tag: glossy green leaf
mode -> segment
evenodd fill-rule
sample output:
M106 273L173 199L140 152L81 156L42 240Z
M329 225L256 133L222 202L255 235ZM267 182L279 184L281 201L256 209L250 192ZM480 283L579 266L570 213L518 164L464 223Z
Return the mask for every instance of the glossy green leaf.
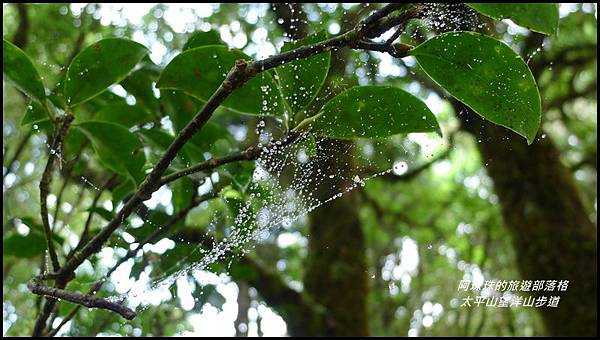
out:
M139 139L134 134L124 127L113 123L97 121L88 121L76 125L73 127L86 135L91 142L96 153L101 163L107 168L119 174L133 179L136 183L140 183L144 176L142 169L145 162L145 158L144 153L140 150L143 146Z
M146 47L131 40L119 38L107 38L99 41L82 50L73 60L69 66L64 84L64 94L68 105L74 106L92 98L105 90L111 85L119 82L125 78L134 67L148 52Z
M138 69L135 70L120 83L126 91L135 97L136 101L136 105L138 104L147 108L152 112L158 112L159 108L159 102L154 92L154 84L160 75L161 69L151 61L147 56L142 61L142 66Z
M39 255L43 255L47 247L45 237L39 233L31 232L26 237L17 233L13 233L9 236L3 238L3 256L13 256L23 258L32 258Z
M164 252L160 257L160 259L153 268L153 271L149 274L152 279L172 274L180 269L198 261L204 256L197 244L189 244L177 243L174 247Z
M276 68L276 72L279 78L280 88L283 95L294 114L307 106L317 95L323 84L327 76L330 64L331 52L326 52L307 58L288 63ZM327 36L324 30L305 39L284 43L281 52L289 51L303 46L313 44L325 40Z
M190 49L176 56L165 68L160 77L156 86L162 89L176 89L181 90L203 101L207 101L221 84L230 70L238 59L250 60L251 58L238 50L216 45L209 45ZM237 89L223 102L223 106L237 113L260 115L281 115L283 111L283 103L276 84L268 72L262 72L247 82L242 87Z
M66 159L71 159L77 155L81 153L82 147L83 149L88 141L88 139L80 130L76 129L70 129L68 133L64 142L64 153L63 157Z
M333 98L324 106L319 114L311 119L311 125L313 130L325 136L344 139L363 138L382 138L401 133L422 132L429 132L434 131L440 133L436 118L422 101L407 92L394 87L380 86L363 86L350 88Z
M309 157L313 157L317 156L317 145L316 140L314 135L310 135L305 138L305 139L301 141L299 145L302 151L303 149L305 154L305 155Z
M158 149L161 156L168 148L174 141L175 137L171 135L165 131L156 128L154 129L142 129L137 132L143 137L144 141ZM201 161L205 159L200 155L200 159L189 156L198 153L194 148L193 144L188 143L178 152L178 156L184 164L185 166L189 166L189 163L193 161Z
M236 261L231 264L230 269L228 274L236 280L252 280L257 278L259 274L255 268L243 262Z
M491 37L471 32L450 32L435 37L414 48L410 53L415 57L423 70L435 81L457 99L464 103L486 119L494 123L508 128L525 137L529 143L533 142L541 121L541 100L535 80L530 70L520 56L505 44Z
M226 140L231 140L232 138L231 133L223 126L213 122L207 122L204 126L191 140L192 143L198 147L199 151L204 152L208 150L218 141L223 139Z
M255 168L254 162L234 162L225 165L221 168L224 174L231 179L233 186L241 192L245 192L250 185Z
M123 104L127 104L126 98L120 96L110 91L105 91L100 94L80 105L74 109L75 118L76 122L82 115L82 110L89 111L89 113L94 114L101 110L106 106L115 104L119 103Z
M93 211L96 214L101 217L106 221L108 222L112 220L112 217L113 219L115 215L110 211L104 208L100 207L92 207L86 210L89 212Z
M111 193L112 195L113 210L117 208L118 204L129 194L133 192L136 188L135 182L129 178L125 178L118 186L113 189Z
M22 119L20 123L21 126L24 126L50 120L46 110L40 105L38 101L31 101L27 107Z
M487 16L498 20L509 19L519 25L534 31L547 34L556 34L559 24L559 9L557 3L467 3L468 6Z
M171 218L167 213L160 209L154 209L146 216L143 219L146 223L136 228L128 227L125 231L134 237L138 241L143 240L150 236L156 232L157 228L166 224Z
M173 124L174 132L179 132L185 127L198 111L202 104L199 100L186 94L182 91L170 90L160 90L160 104L163 108L164 112L168 115Z
M30 98L43 102L45 98L45 91L43 82L37 70L28 56L19 48L8 41L3 39L3 72L9 80Z
M190 205L195 194L195 187L191 179L187 177L183 177L173 182L169 185L171 187L172 195L172 201L173 207L175 211L180 211L186 208Z
M202 104L196 99L187 95L180 91L165 90L161 92L161 102L165 111L171 119L174 129L176 133L182 130L196 114ZM209 121L203 127L200 132L196 133L190 140L191 144L195 145L198 149L199 154L197 154L191 159L198 160L205 160L201 154L212 149L216 142L222 139L228 140L232 139L231 133L222 125Z
M152 119L149 113L139 105L131 105L124 103L115 103L105 106L92 117L93 120L110 122L122 125L126 127L130 127L147 121Z
M209 45L225 45L225 43L221 40L219 32L212 30L207 32L200 31L194 32L184 45L183 51L194 48Z

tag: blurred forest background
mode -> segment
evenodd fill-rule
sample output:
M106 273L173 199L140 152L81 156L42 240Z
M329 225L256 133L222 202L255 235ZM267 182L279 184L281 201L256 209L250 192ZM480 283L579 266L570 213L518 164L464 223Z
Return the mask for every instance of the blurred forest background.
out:
M382 163L373 157L393 159L403 169L374 179L250 247L250 254L203 273L182 278L165 294L156 297L130 322L109 311L84 308L69 316L75 305L61 302L51 316L55 326L68 319L57 335L317 335L535 335L596 334L597 104L597 4L561 4L559 35L543 36L505 21L479 19L490 33L507 43L527 61L541 90L543 108L542 127L534 144L528 147L523 138L476 117L427 79L412 58L396 59L382 53L344 49L333 53L325 94L355 84L397 85L425 100L440 122L445 138L419 134L393 137L379 142L357 141L355 148L374 164ZM258 59L277 53L283 43L323 29L334 35L346 31L378 4L263 4L133 5L3 4L3 36L29 54L47 84L55 84L74 55L90 43L109 36L128 37L149 47L151 62L162 67L180 52L192 32L215 30L223 42ZM39 183L47 157L46 131L42 125L20 124L28 102L13 86L3 83L3 335L30 335L44 299L30 293L25 284L41 269L45 242L39 249ZM103 214L112 211L113 190L95 191L110 179L89 156L93 151L85 142L61 170L62 177L53 181L49 203L53 227L66 254L74 246L95 202L99 208L89 223L91 231L104 226ZM190 243L201 242L208 220L229 208L219 197L193 209L183 222L168 254L157 246L123 265L99 294L105 296L126 292L141 275L162 275L174 266L184 268ZM484 280L570 280L569 290L562 297L558 308L460 308L465 293L456 291L462 278L482 284ZM81 267L68 289L84 291L127 251L130 235L118 234L98 257ZM440 24L460 30L460 21L453 21L452 6L431 6L431 22L411 21L401 41L414 44L427 39ZM218 114L210 121L227 128L235 138L227 140L233 150L252 144L257 118L248 116ZM171 192L154 200L155 223L162 223L182 206ZM85 108L97 111L117 96L123 101L133 95L118 85ZM447 23L436 22L436 11L447 13ZM166 108L163 117L149 118L159 122L171 114Z

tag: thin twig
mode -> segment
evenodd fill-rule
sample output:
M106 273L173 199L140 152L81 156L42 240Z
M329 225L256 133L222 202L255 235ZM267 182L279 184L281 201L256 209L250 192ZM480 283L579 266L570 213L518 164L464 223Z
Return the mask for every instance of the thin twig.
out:
M108 301L105 299L82 294L77 292L70 292L60 289L43 285L40 281L34 278L28 283L28 287L31 292L38 295L47 296L67 301L90 308L97 308L110 310L120 315L129 320L133 319L136 315L135 311L121 305Z
M252 146L244 150L219 158L213 158L201 163L194 165L161 178L160 185L164 185L184 176L203 171L211 170L217 167L230 163L238 161L253 160L259 156L261 149Z
M69 257L71 255L79 249L86 244L88 238L89 230L96 206L102 194L106 188L110 186L113 181L118 177L116 175L111 176L97 192L89 209L89 214L84 226L84 230L83 230L78 243L74 249L69 253Z
M374 12L358 24L364 27L368 25L372 24L391 13L395 11L403 8L409 6L409 4L395 3L391 3L378 10Z
M223 157L211 159L162 177L160 184L161 186L185 176L203 171L208 171L226 164L239 161L246 161L255 160L259 157L263 150L267 150L276 145L280 147L293 143L301 134L291 132L282 140L275 141L263 147L251 146L243 150Z
M431 166L439 161L444 159L448 157L452 149L447 149L442 153L429 161L422 164L412 169L401 175L396 175L391 173L387 173L377 177L391 182L396 182L409 181L416 177L423 172L431 167Z
M353 47L359 49L381 52L390 54L392 56L397 58L401 58L406 57L408 53L414 46L406 44L400 43L396 44L378 43L361 41L357 41Z

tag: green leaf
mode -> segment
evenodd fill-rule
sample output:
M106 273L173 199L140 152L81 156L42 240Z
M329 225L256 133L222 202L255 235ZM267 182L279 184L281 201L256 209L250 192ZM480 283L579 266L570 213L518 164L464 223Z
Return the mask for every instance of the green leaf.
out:
M122 125L126 127L130 127L147 121L152 118L147 111L138 105L131 105L124 103L114 103L103 107L103 108L94 115L92 119L96 121L103 121L110 122Z
M28 237L33 234L36 233L39 235L43 236L45 241L45 239L43 227L41 223L37 223L33 218L27 217L22 217L18 219L20 219L22 223L26 225L31 229L29 234ZM52 239L61 246L65 239L55 233L52 234ZM44 242L44 246L45 248L45 244Z
M309 135L304 140L300 142L300 148L304 150L305 154L309 157L313 157L317 156L317 144L314 135Z
M65 111L69 108L67 106L63 96L62 97L62 92L59 92L59 95L53 94L48 95L47 97L49 101L55 108L59 108Z
M145 162L145 158L144 154L140 149L144 146L134 134L124 127L113 123L97 121L88 121L76 125L73 127L86 135L91 142L96 153L101 163L107 168L119 174L133 179L136 183L140 183L143 179L144 175L142 169Z
M173 126L176 133L182 130L196 114L200 105L198 100L179 91L166 90L161 92L161 101L166 112L172 120ZM195 162L204 160L202 153L206 152L212 149L216 142L222 139L228 140L232 140L232 135L223 125L210 121L205 124L203 128L190 139L190 143L197 147L194 154L190 154L190 158Z
M111 84L118 83L125 78L134 67L148 52L146 47L131 40L118 38L107 38L99 41L81 51L73 60L69 66L64 84L64 94L68 105L74 106L92 98L107 89Z
M14 256L22 258L33 258L44 253L46 249L46 241L43 235L36 233L30 232L26 237L17 233L14 233L3 239L3 256Z
M202 47L193 48L183 52L174 58L164 69L155 87L163 89L176 89L181 90L203 101L207 101L221 84L230 70L238 59L250 60L250 57L235 49L229 50L226 46L211 45ZM242 87L235 90L221 105L237 113L259 115L281 115L283 111L283 103L276 84L268 72L263 72L246 82Z
M160 256L160 260L153 267L153 271L149 274L152 279L166 275L169 275L183 268L185 268L189 265L198 261L204 256L197 244L187 244L177 243L174 247L166 251Z
M108 222L109 222L113 219L115 215L110 211L104 208L100 207L89 207L91 208L87 209L88 212L92 212L92 211L96 214L100 216L105 220Z
M180 211L188 207L191 203L195 193L195 187L191 179L186 177L184 177L173 182L169 185L172 191L172 201L173 207L176 212Z
M19 48L8 41L3 39L3 72L9 80L15 84L17 88L23 92L32 99L37 100L43 103L45 96L45 89L41 77L29 57Z
M42 105L40 105L38 101L31 101L28 106L24 114L20 123L21 126L24 126L50 120L46 110Z
M487 16L497 20L510 19L518 25L525 27L533 31L548 34L556 34L559 24L559 9L557 3L467 3L468 6Z
M510 129L525 137L530 145L533 141L541 121L541 100L535 80L529 69L521 57L505 44L491 37L471 32L450 32L435 37L414 48L410 53L429 76L453 96L464 103L487 120Z
M307 58L288 63L276 68L276 72L279 78L280 88L283 95L294 114L307 106L317 95L325 81L329 69L331 52L326 52ZM292 42L285 42L280 52L289 51L303 46L313 44L325 40L327 37L325 30L304 39Z
M236 280L253 280L258 278L257 270L253 267L241 262L236 261L232 263L228 274Z
M221 168L224 174L231 179L234 186L241 192L245 192L252 181L252 177L255 169L255 165L254 162L235 162L227 164L222 167Z
M223 306L226 300L217 290L215 285L211 284L206 284L202 286L198 282L192 295L194 299L195 303L192 311L198 313L202 311L202 307L207 303L211 305L221 311L223 310Z
M187 95L183 91L164 90L160 90L160 103L166 113L172 121L175 132L181 131L195 115L201 105L201 102L195 98Z
M153 129L142 129L137 132L142 135L143 139L161 151L166 151L175 139L175 137L160 129L155 128ZM200 162L205 160L201 150L193 143L191 142L184 145L178 153L178 158L182 161L184 166L190 166L190 163ZM206 125L204 128L208 128ZM197 134L203 134L201 132Z
M64 153L63 157L66 159L71 159L78 155L81 151L88 139L83 133L76 129L72 129L68 133L64 142Z
M136 98L136 103L145 107L152 112L158 112L159 108L159 102L154 93L154 84L160 75L161 69L145 56L141 67L134 71L121 82L121 84L125 90Z
M429 132L434 131L441 134L436 118L422 101L407 92L397 88L385 86L363 86L350 88L330 100L322 109L319 114L311 118L311 124L314 131L326 136L343 139L364 138L382 138L401 133L422 132Z
M143 218L146 223L139 227L138 228L128 227L125 231L133 236L138 242L145 239L154 233L172 218L167 213L160 209L154 209L144 218ZM155 240L155 242L159 240Z
M128 178L124 179L119 185L112 190L112 195L113 211L117 208L119 203L130 193L132 193L136 188L135 182Z
M183 51L194 48L209 45L225 45L225 43L221 40L220 35L217 31L212 30L207 32L199 31L193 33L191 37L188 39L183 48Z
M213 122L207 122L203 127L200 132L195 134L190 141L196 146L198 150L197 152L205 152L209 150L217 141L223 139L228 140L232 139L231 133L223 126Z

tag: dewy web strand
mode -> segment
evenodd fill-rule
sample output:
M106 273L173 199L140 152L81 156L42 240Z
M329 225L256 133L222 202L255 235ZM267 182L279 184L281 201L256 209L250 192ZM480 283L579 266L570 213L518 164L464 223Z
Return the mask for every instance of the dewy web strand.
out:
M283 228L288 228L296 221L321 206L330 202L359 187L364 186L366 181L391 172L395 169L391 168L363 177L358 175L363 169L357 169L357 174L347 175L337 173L332 175L321 171L314 165L318 162L334 162L339 158L347 156L348 150L337 150L309 132L305 132L292 143L285 145L275 143L270 147L265 147L257 160L253 178L248 188L249 198L243 205L236 216L228 216L233 222L228 229L230 233L221 240L216 240L207 234L207 238L212 240L211 250L204 250L202 245L198 245L183 258L179 259L173 267L165 269L165 274L154 279L145 287L138 286L127 293L111 297L110 301L123 301L130 297L139 301L142 307L148 305L141 298L146 294L168 288L180 278L196 271L207 270L210 265L220 261L232 260L236 256L242 256L250 251L251 244L265 240L272 234ZM325 198L318 199L308 188L329 190L323 187L333 176L340 176L339 181L349 183L338 191L329 192ZM202 255L199 260L180 269L174 268L186 262L185 260L198 253ZM316 154L309 155L306 146L309 139L316 140ZM360 157L361 162L372 168L371 161L354 152L353 157ZM282 177L289 177L285 181Z

